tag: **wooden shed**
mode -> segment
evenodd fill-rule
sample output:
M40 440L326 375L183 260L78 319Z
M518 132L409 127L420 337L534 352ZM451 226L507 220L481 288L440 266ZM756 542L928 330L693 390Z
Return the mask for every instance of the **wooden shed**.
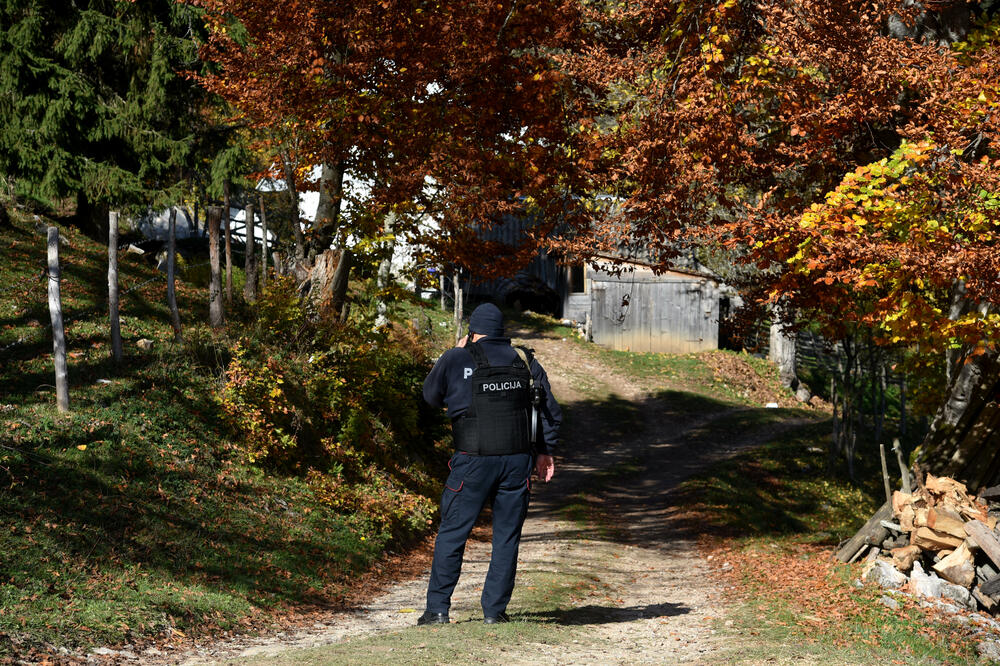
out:
M572 263L541 250L524 270L511 277L481 282L470 279L467 293L474 297L549 313L578 322L587 322L592 341L613 349L642 352L684 353L718 349L719 341L721 283L692 257L676 257L670 271L655 273L652 269L654 257L642 257L642 250L624 248L621 256L606 256L606 266L616 265L625 269L619 274L583 263ZM535 222L532 218L505 217L501 225L479 232L483 238L514 246L519 245Z
M581 266L568 268L563 313L565 317L579 321L588 321L592 339L596 343L613 349L641 352L685 353L717 349L719 339L720 285L717 279L706 273L678 269L656 274L647 266L630 262L625 272L617 276L609 272Z

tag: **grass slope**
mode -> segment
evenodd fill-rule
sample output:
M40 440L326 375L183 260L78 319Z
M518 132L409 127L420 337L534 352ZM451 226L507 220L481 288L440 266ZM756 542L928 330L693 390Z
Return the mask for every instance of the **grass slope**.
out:
M340 513L324 503L302 477L269 475L243 462L216 400L230 341L207 330L207 291L199 280L205 271L181 271L178 291L185 336L184 344L173 344L162 276L139 256L121 253L122 312L126 359L120 368L111 364L107 336L105 247L63 226L62 292L68 342L71 413L56 412L45 282L39 277L46 258L44 227L15 212L13 229L0 231L4 263L0 277L0 493L0 659L48 652L55 646L77 647L142 641L157 636L181 640L185 633L251 625L283 607L335 603L356 577L381 555L394 535L364 514ZM152 350L142 350L136 344L141 337L153 340Z

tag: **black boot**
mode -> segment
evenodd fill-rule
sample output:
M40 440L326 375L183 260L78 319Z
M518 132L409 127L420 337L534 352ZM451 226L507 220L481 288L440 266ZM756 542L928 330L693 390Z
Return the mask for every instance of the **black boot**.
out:
M484 624L491 624L506 623L510 622L510 618L505 612L501 612L496 616L490 616L484 617Z
M449 624L449 617L447 613L437 613L427 610L418 618L417 622L418 626L433 624Z

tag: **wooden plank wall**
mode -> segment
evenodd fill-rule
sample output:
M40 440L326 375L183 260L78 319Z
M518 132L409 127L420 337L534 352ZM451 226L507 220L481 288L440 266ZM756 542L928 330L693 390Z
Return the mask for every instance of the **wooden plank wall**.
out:
M515 248L525 243L526 234L539 222L532 217L519 217L504 215L501 223L489 229L478 229L478 235L485 240L500 242ZM565 268L558 265L545 249L541 249L527 266L516 275L530 275L536 277L549 287L563 300L566 290ZM481 282L476 275L472 275L466 285L467 294L480 298L498 298L509 288L510 278L500 278Z
M636 276L624 276L620 279L592 272L591 301L593 316L593 342L615 349L642 352L685 353L718 349L719 296L717 285L711 280L696 277ZM629 304L624 304L627 295Z

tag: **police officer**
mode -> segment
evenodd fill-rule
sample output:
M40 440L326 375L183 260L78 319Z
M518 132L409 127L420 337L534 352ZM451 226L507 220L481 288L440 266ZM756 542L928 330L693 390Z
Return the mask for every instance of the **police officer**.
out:
M425 611L418 621L419 625L448 623L451 596L459 578L466 540L485 503L492 502L493 511L492 555L481 598L485 624L510 621L505 611L513 590L520 537L529 502L530 478L533 467L542 481L549 482L555 469L552 454L561 422L561 409L553 397L545 371L528 350L513 347L504 333L503 313L493 304L482 304L473 311L469 323L469 336L440 357L424 382L423 397L431 406L446 407L452 422L456 451L449 463L450 472L442 496L440 529L436 540Z

